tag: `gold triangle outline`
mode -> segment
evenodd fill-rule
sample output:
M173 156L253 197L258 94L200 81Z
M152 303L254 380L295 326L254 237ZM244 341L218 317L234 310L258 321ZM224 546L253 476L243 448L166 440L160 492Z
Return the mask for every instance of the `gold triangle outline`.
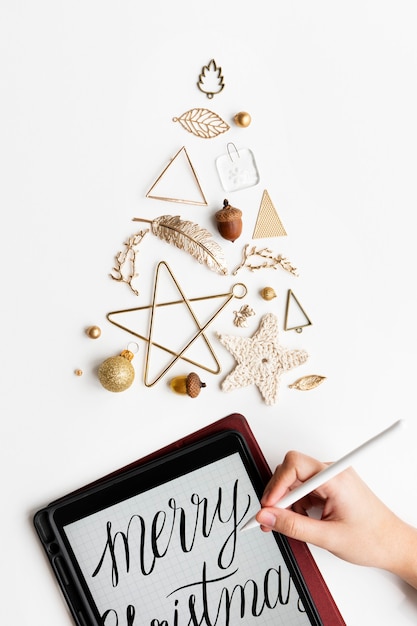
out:
M217 374L221 371L221 367L210 343L204 333L209 324L210 324L230 301L234 297L238 299L243 299L247 292L246 286L242 283L236 283L230 292L186 299L178 283L166 262L162 261L158 265L155 274L154 292L152 304L143 306L109 312L106 316L109 322L121 329L147 342L147 347L145 363L145 373L144 382L147 387L154 385L172 366L179 358L210 373ZM188 343L179 354L168 348L160 344L153 341L150 333L147 337L114 320L114 316L121 314L150 309L154 312L155 308L163 306L169 306L183 303L187 305L194 319L199 330L197 334ZM158 271L163 264L170 274L173 281L182 297L182 299L174 301L155 303ZM163 350L176 357L161 374L150 384L147 379L147 374L149 362L149 354L151 345ZM212 369L193 360L186 357L184 353L201 334L216 364L216 369ZM202 301L216 298L224 298L225 300L204 326L200 327L197 319L189 304L191 302Z
M160 174L146 194L146 197L160 200L200 206L207 206L208 204L204 193L201 186L194 167L192 164L185 146L183 146L170 161ZM175 198L165 197L157 195L152 195L151 193L155 188L180 154L183 151L195 180L197 186L202 198L201 202L197 201Z
M284 331L294 330L298 333L301 333L303 328L313 324L312 323L309 317L301 305L299 301L290 288L287 293L287 298L285 314L284 325ZM291 299L293 299L306 319L307 323L302 325L298 325L290 327L288 325L288 319Z
M287 236L287 233L272 201L266 188L263 193L252 237L253 239L283 236ZM271 234L263 234L263 230L265 227L265 221L267 221L266 214L267 210L271 211L274 222L271 226ZM267 203L271 206L267 209Z

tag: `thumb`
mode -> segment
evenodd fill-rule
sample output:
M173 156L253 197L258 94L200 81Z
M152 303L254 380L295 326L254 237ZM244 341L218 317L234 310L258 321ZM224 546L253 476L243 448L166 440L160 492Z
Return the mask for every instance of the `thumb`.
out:
M262 526L263 530L273 530L291 538L321 546L325 541L327 527L324 528L323 521L311 518L288 509L282 509L275 507L267 507L260 510L256 516L257 521Z

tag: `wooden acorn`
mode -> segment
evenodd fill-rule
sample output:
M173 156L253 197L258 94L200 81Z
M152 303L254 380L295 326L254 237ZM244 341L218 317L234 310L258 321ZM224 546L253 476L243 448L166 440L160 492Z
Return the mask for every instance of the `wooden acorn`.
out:
M173 391L179 394L187 395L192 398L195 398L199 395L201 388L206 387L206 384L202 382L197 374L192 372L185 376L178 376L174 378L170 381L170 386Z
M225 239L233 242L242 234L242 212L240 209L230 206L226 198L223 203L223 208L215 213L215 217L220 235Z

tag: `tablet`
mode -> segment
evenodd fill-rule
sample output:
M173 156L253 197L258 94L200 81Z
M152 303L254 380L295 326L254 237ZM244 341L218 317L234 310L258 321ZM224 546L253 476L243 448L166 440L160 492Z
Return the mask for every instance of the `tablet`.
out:
M39 510L34 517L35 527L76 624L82 626L303 626L323 624L287 539L277 533L263 533L259 528L240 533L240 529L259 509L259 499L263 491L264 483L244 437L237 431L230 430L210 435L138 466L130 468L67 496Z

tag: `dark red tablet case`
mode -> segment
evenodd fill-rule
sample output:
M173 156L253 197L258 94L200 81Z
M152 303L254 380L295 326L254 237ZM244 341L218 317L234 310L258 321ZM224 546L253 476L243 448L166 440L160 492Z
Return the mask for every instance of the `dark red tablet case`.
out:
M235 430L243 436L248 446L260 473L266 484L272 473L246 418L242 414L234 413L210 424L136 461L105 477L106 479L150 461L154 460L159 457L205 438L210 435L227 430ZM306 543L291 539L287 539L296 560L324 626L347 626L344 621L321 573Z
M86 489L99 484L103 481L140 466L151 461L208 437L224 431L233 430L241 434L247 445L257 466L259 472L266 485L272 473L246 418L237 412L210 424L170 444L83 487L72 494L82 493ZM324 626L347 626L344 621L319 569L306 543L287 538L288 542L322 622Z

